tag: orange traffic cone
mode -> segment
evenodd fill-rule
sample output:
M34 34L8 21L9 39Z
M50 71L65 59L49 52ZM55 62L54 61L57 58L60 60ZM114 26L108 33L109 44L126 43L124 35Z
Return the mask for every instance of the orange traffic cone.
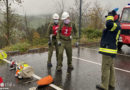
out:
M37 82L38 85L41 86L48 85L52 83L53 81L53 79L51 75L47 75L49 76L43 78L38 81Z

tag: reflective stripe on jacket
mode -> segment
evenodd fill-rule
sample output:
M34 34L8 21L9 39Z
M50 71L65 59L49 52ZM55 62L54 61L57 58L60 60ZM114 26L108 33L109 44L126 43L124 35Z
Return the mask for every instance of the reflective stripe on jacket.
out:
M121 29L119 25L113 21L113 19L114 21L113 16L108 16L106 19L106 27L103 31L103 32L100 44L99 53L107 55L114 57L116 56L117 52L117 45L120 33L120 29Z

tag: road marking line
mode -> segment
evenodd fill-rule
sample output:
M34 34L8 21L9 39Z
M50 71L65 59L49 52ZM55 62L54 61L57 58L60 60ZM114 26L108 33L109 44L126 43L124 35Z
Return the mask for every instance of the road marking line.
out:
M96 49L88 48L84 47L80 47L83 48L93 50L98 52L100 50ZM117 53L117 55L123 56L130 57L130 55L128 55Z
M11 62L5 59L3 59L4 61L10 64L11 64Z
M102 64L88 60L76 57L73 56L72 58L74 59L78 59L82 61L88 62L94 64L102 66L100 65ZM119 68L114 67L116 68L115 69L123 72L130 73L130 71Z
M63 89L53 84L49 84L49 86L57 90L63 90ZM39 80L41 79L43 79L35 74L33 74L33 77ZM11 62L5 59L3 59L4 61L10 64L11 64Z
M73 59L79 59L79 60L91 63L98 65L102 66L101 65L101 63L94 62L89 60L84 59L72 56ZM119 68L114 67L116 68L114 69L125 72L130 73L130 71ZM88 49L97 51L98 50L94 49L86 48ZM63 53L64 57L66 57L65 53L64 55ZM82 48L84 48L83 46ZM130 55L129 54L129 56L130 56Z
M49 84L49 86L57 90L64 90L59 87L53 84ZM41 79L43 79L35 74L33 74L33 77L39 80Z
M0 87L0 90L9 90L9 88L4 88Z

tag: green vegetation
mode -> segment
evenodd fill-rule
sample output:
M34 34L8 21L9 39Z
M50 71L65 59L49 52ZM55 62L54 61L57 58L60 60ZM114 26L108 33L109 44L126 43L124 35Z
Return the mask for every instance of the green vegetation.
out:
M95 29L89 28L86 28L82 29L82 31L81 36L82 34L81 38L80 42L81 40L81 43L86 43L95 42L99 42L100 39L102 35L102 30Z
M17 50L21 52L25 52L30 49L35 48L40 48L47 47L47 40L43 39L38 39L36 43L36 41L32 42L34 44L32 44L28 42L20 42L13 45L7 46L1 50L10 51L17 51Z
M36 31L33 35L33 38L32 42L28 40L22 41L12 45L8 46L7 46L1 50L10 51L15 51L19 50L21 52L25 52L30 49L36 48L40 48L47 47L47 41L48 43L47 38L40 38L40 36Z
M29 43L25 42L21 43L17 43L13 45L8 46L4 48L3 49L3 50L8 51L14 51L19 50L21 52L25 52L27 49L28 51L28 49L31 45Z
M22 16L15 13L13 9L11 8L10 4L13 4L13 2L11 2L8 4L10 5L5 7L9 9L4 12L0 12L0 42L0 48L6 51L14 51L18 50L22 52L25 52L30 49L35 48L41 48L48 47L48 39L46 38L46 34L48 27L49 23L52 19L51 15L42 15L30 16L26 16L26 14ZM94 3L94 7L89 7L91 6L90 3L83 0L84 1L83 4L82 21L82 26L80 42L81 44L85 44L93 42L99 42L100 39L102 34L102 29L104 26L104 14L106 11L106 9L102 8L100 4L101 3L96 2ZM79 17L79 13L77 13L78 8L77 7L79 4L77 0L75 0L75 6L69 9L68 11L70 14L70 19L77 24L79 23L78 20L79 20L78 15ZM58 2L61 7L59 11L57 10L59 14L61 14L63 10L62 9L63 3ZM73 40L72 44L75 45L73 44L77 41L75 40ZM14 1L18 1L20 0L16 0ZM12 1L14 0L10 0ZM22 4L21 2L20 4ZM7 16L8 14L8 18Z
M9 46L7 46L4 48L3 49L3 50L8 51L14 51L19 50L21 52L25 52L30 49L35 48L41 48L48 47L48 42L47 44L48 40L48 39L44 37L40 37L40 34L36 32L35 33L34 31L33 36L32 42L28 41L29 40L23 41L22 41L13 45ZM82 32L81 41L80 39L81 43L85 44L93 42L99 42L100 39L102 34L102 30L97 30L89 28L87 29L88 28L84 28L83 30L82 28ZM77 40L73 40L73 45L76 41Z

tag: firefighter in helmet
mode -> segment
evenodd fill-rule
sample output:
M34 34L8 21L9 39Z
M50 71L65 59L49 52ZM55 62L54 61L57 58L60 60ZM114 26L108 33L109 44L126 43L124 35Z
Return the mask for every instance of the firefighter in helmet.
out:
M59 27L59 16L56 12L54 15L53 13L52 19L53 17L53 22L50 23L47 31L47 35L49 39L48 44L49 48L48 55L48 60L47 65L48 67L52 67L51 59L52 57L54 47L55 45L56 53L56 58L58 62L58 46L56 37L57 35L57 31Z
M114 90L115 88L115 76L114 63L114 59L116 56L117 52L117 48L118 40L120 33L120 29L121 29L119 24L117 24L116 19L116 14L117 8L108 13L108 15L106 17L106 27L103 31L103 34L101 39L99 53L102 54L102 71L101 84L96 86L97 89L102 90L107 90L111 89Z
M58 63L57 67L57 71L61 71L62 67L63 55L64 49L66 52L67 57L68 69L73 69L72 62L72 45L71 40L72 42L72 37L76 39L77 39L77 29L75 24L71 22L69 13L67 12L63 12L63 13L61 17L61 21L62 20L60 24L57 36L59 49Z

